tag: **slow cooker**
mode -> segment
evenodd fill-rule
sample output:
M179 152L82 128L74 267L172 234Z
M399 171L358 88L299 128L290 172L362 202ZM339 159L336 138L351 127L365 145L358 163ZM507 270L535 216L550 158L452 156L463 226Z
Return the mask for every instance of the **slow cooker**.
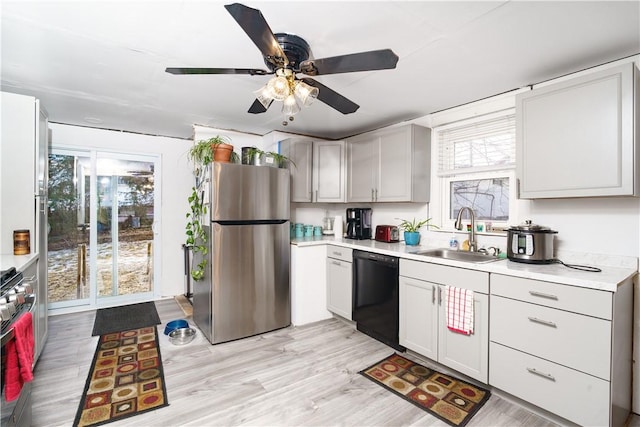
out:
M527 220L524 224L508 228L507 255L507 259L518 262L537 264L548 264L556 262L554 255L554 236L558 232L544 226L533 224L531 220Z

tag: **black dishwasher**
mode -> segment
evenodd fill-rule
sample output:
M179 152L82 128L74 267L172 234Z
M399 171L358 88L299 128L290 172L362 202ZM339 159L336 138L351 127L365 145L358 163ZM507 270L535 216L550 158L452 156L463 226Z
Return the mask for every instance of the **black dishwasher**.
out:
M399 344L398 332L399 328L399 290L398 286L399 264L399 259L396 257L363 251L353 250L353 318L358 330L382 342L399 351L406 351L404 347Z

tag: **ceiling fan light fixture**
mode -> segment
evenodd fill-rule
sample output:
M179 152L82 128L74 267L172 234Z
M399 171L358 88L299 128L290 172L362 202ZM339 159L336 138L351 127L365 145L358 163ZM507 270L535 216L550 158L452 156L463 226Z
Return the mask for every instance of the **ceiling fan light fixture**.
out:
M301 81L296 81L294 92L295 96L299 99L303 106L307 107L312 104L317 97L320 89L311 86Z
M267 85L269 92L270 96L274 99L280 101L284 101L285 98L290 95L291 91L290 82L293 78L293 72L289 69L285 69L281 68L281 69L276 70L276 76L270 79Z
M271 92L269 89L267 84L264 85L264 86L254 92L254 94L257 100L267 109L270 105L274 98L271 96Z
M285 98L283 102L282 111L286 116L292 116L298 113L301 109L297 101L296 97L292 94L291 94Z

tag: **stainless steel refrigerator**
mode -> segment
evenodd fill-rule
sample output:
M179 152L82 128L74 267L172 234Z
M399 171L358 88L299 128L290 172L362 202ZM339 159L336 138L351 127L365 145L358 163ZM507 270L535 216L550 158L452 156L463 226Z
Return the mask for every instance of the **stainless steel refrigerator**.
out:
M214 162L210 169L210 175L203 186L209 218L207 230L208 242L207 269L203 280L193 282L193 318L198 327L211 343L215 344L242 338L289 326L291 317L289 264L290 260L289 185L289 170L260 166L220 163ZM202 258L197 252L192 261L197 264Z

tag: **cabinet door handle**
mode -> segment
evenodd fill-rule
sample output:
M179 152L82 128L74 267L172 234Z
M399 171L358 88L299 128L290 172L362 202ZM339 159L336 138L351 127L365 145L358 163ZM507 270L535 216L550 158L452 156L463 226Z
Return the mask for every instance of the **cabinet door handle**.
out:
M541 372L535 369L536 368L531 368L527 367L526 369L531 373L542 377L555 382L556 381L555 377L550 374Z
M530 295L540 297L554 300L558 300L558 298L556 295L548 294L536 291L529 291L529 293Z
M374 201L377 201L378 199L378 191L376 187L375 192L375 196Z
M372 187L371 192L371 200L374 201L375 201L374 196L374 190Z
M338 261L332 261L333 264L339 266L343 265Z
M438 305L441 305L442 299L442 288L438 287Z
M533 317L528 317L528 319L532 322L537 323L555 328L557 327L556 323L549 321L548 321Z
M435 287L436 286L432 285L432 304L435 304L436 297L435 296Z

